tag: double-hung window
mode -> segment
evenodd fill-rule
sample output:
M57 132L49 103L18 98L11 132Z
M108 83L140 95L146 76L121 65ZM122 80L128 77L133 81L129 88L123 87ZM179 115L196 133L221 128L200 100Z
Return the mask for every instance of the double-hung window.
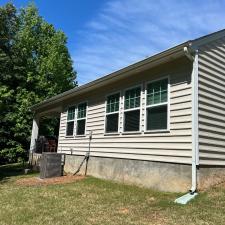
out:
M75 106L71 106L73 107L69 107L67 113L67 125L66 132L66 136L73 136L74 132L75 116Z
M168 79L163 79L158 81L152 82L147 85L147 89L146 110L146 114L147 118L146 125L146 129L150 131L157 130L166 130L169 128L167 127L168 121Z
M124 102L124 132L132 132L139 131L140 129L140 113L141 87L135 87L137 88L130 89L125 91Z
M86 112L87 104L86 102L84 103L80 103L77 108L77 118L76 131L76 135L85 135L86 119Z
M106 119L105 126L105 132L108 133L117 133L118 131L119 116L120 98L120 93L116 93L116 94L111 95L107 97L106 110L106 116L105 121Z

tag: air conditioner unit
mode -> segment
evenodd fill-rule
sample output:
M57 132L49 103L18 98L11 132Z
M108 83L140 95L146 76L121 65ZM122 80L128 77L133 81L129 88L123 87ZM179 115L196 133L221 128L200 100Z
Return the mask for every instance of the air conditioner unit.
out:
M55 153L47 152L43 152L41 157L40 164L40 177L41 179L54 177L58 177L63 175L63 171L65 159L65 154Z

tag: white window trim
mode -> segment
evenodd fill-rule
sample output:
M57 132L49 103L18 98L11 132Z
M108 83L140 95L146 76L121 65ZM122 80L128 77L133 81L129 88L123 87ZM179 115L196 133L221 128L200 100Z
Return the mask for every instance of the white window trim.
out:
M105 136L110 135L118 135L120 132L120 122L121 106L121 97L122 91L117 91L113 92L109 94L108 93L105 97L105 111L104 115L105 113L104 120L104 134ZM106 116L111 114L115 114L118 113L118 130L115 132L106 132ZM107 113L107 98L112 95L114 95L115 94L119 94L119 110L114 112Z
M144 115L145 113L144 133L151 133L170 132L170 75L169 75L156 79L146 82L145 89L145 110ZM162 105L167 105L167 129L161 129L151 130L147 130L147 114L146 112L148 108L153 108L159 106L164 106ZM167 95L167 102L160 103L151 105L147 105L147 88L148 84L155 82L166 79L168 80Z
M69 105L68 107L67 105L66 112L66 126L65 133L65 137L71 138L74 137L75 132L75 128L76 124L75 126L76 122L76 105ZM73 134L71 135L67 135L67 123L70 122L71 122L74 121L73 132ZM72 120L68 120L68 112L69 108L70 108L73 107L75 108L74 115L74 119Z
M120 104L119 119L119 135L122 135L123 129L123 117L124 119L123 112L123 105L124 107L123 98L123 93L121 89L120 94L121 92L120 99Z
M141 133L143 136L145 129L144 131L145 127L145 118L144 120L145 116L145 104L142 103L145 103L145 81L142 82L141 98L142 99L141 104L142 102L141 109L141 119L140 117L141 121L140 123L141 129Z
M76 116L75 119L76 123L75 123L76 125L74 126L75 130L75 137L85 137L87 133L86 129L87 125L86 127L87 121L88 105L88 101L83 101L77 104L75 116ZM82 134L78 135L77 132L77 121L80 120L84 120L85 118L85 129L84 134ZM86 116L82 118L78 118L78 106L81 104L83 104L86 103Z
M139 85L132 86L127 88L123 90L123 108L122 115L123 113L122 128L122 134L126 135L127 134L141 134L141 123L142 117L141 119L142 111L142 98L143 84L137 84ZM124 117L125 112L131 111L135 111L133 110L140 110L139 126L139 130L137 131L124 131L125 125L125 115ZM131 90L139 87L141 88L140 93L140 106L138 107L133 108L129 109L125 109L125 95L126 91Z

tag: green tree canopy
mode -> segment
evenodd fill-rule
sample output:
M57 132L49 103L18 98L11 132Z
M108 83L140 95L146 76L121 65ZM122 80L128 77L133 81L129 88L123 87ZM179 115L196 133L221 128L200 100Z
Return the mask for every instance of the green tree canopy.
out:
M37 9L33 4L18 10L10 3L0 8L0 113L0 162L8 159L12 161L29 149L29 144L32 121L33 114L30 110L30 106L52 96L72 88L76 85L75 79L76 74L72 66L72 61L67 48L67 39L64 33L55 29L54 26L46 22L39 14Z

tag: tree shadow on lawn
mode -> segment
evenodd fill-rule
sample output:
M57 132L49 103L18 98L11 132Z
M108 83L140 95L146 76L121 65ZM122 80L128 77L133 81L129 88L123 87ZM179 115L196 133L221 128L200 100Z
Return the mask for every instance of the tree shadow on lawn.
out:
M11 177L14 177L24 175L24 169L27 168L27 164L18 163L14 163L14 164L1 165L0 168L0 184L7 182Z

